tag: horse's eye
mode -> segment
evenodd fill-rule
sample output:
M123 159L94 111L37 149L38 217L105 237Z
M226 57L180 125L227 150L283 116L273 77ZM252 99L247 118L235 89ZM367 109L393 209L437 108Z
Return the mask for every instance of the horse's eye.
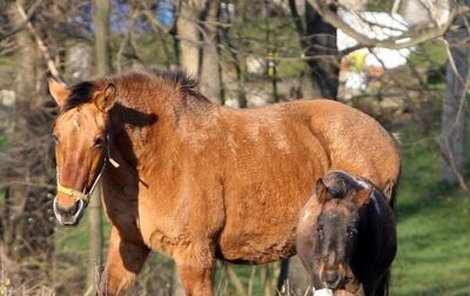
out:
M100 148L104 146L105 142L105 138L103 137L98 137L94 142L93 147L98 148Z
M348 229L347 232L349 238L354 238L357 234L357 230L352 228L350 229Z
M53 133L52 137L56 145L57 143L58 145L59 141L58 137L54 134Z

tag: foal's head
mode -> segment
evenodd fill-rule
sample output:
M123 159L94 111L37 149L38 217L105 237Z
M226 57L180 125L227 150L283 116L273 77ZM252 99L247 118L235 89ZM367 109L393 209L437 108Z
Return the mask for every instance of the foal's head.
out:
M54 200L54 212L58 220L64 225L75 225L79 221L88 202L88 198L102 174L107 161L109 125L108 112L114 104L115 87L111 84L99 85L85 82L69 88L54 78L48 77L48 85L50 94L59 106L60 110L53 129L53 136L56 143L55 149L57 169L57 188L58 192Z
M350 266L352 256L358 241L360 216L364 205L370 201L375 186L368 181L341 171L330 171L324 179L318 179L316 186L316 194L321 210L317 218L314 236L313 258L315 267L313 273L315 288L344 289L348 285L350 289L356 286L355 279Z

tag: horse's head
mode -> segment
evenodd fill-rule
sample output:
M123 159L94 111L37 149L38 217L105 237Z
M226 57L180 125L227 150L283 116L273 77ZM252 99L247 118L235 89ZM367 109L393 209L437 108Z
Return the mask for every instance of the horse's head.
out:
M316 221L314 232L314 242L313 255L314 265L313 276L314 284L316 289L326 288L330 289L353 290L352 292L358 288L357 281L354 276L351 267L351 263L352 256L358 241L360 216L363 206L369 202L374 186L368 181L341 171L330 171L324 179L319 179L316 184L316 196L321 209Z
M56 143L55 150L57 169L57 193L53 205L55 216L62 225L74 225L78 223L88 202L89 196L98 182L105 168L108 158L109 123L108 112L113 106L115 99L115 87L111 84L97 84L85 82L78 84L74 87L68 88L53 77L48 77L49 92L60 108L59 114L55 122L53 130L53 137Z

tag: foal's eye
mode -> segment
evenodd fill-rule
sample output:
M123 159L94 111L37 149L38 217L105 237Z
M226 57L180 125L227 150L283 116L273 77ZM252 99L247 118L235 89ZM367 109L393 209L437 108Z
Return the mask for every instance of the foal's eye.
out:
M103 137L98 137L94 142L93 147L98 148L100 148L104 146L105 142L105 138Z
M350 229L348 229L347 232L349 238L354 238L357 234L357 230L352 228Z
M57 136L53 134L52 137L56 145L57 144L59 143L59 140Z

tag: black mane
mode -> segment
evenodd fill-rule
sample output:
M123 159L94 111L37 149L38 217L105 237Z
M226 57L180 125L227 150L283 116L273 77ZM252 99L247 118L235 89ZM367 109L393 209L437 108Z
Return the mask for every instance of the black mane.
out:
M149 78L156 78L161 80L164 82L173 84L176 88L180 88L184 92L189 94L193 97L200 99L206 99L198 90L198 83L197 79L181 70L168 71L156 69L145 70L134 71L118 76L101 79L94 81L85 81L74 85L69 88L70 94L67 100L61 108L60 113L63 113L69 110L77 107L83 104L91 102L93 93L100 88L104 81L109 82L114 82L130 80L142 80L144 76L149 76Z
M88 81L84 81L77 84L69 88L70 94L68 98L64 104L61 108L60 112L63 113L69 110L79 106L83 104L91 102L92 95L96 89L96 85L92 82Z

